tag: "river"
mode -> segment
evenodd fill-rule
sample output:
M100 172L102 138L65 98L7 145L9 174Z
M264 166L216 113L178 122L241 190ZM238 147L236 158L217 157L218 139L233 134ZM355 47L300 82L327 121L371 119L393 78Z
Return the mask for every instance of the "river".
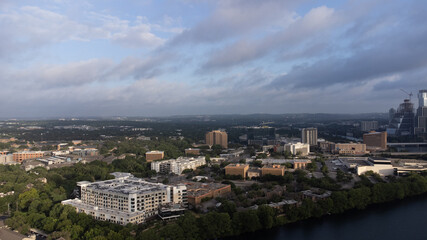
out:
M416 197L395 202L372 206L362 211L350 211L340 215L327 216L317 219L312 219L274 228L269 230L261 231L236 237L228 238L235 240L253 240L257 239L268 240L337 240L375 240L386 239L423 240L427 239L427 195Z

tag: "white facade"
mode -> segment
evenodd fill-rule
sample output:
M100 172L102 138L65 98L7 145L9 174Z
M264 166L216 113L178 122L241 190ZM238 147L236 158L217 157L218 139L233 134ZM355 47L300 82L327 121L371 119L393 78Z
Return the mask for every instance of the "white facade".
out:
M310 145L305 143L289 143L285 145L285 150L291 152L291 154L296 155L299 153L302 155L300 156L307 156L310 151Z
M389 165L375 164L371 166L358 166L356 167L357 171L357 174L360 175L365 173L369 171L373 171L374 173L378 173L379 175L384 176L394 175L395 169L391 164Z
M71 199L63 201L62 204L73 206L77 212L82 212L92 216L96 219L125 225L129 223L142 223L148 218L157 214L160 206L167 204L179 204L185 207L187 203L186 185L173 186L156 183L147 182L141 179L133 177L131 174L115 173L116 179L97 182L79 182L78 185L81 189L80 194L80 199Z
M418 94L419 102L419 107L427 107L427 90L420 90Z
M205 157L189 158L184 157L180 157L177 159L173 159L160 161L156 161L151 163L151 169L157 172L165 173L169 173L180 174L186 169L191 169L195 170L198 167L206 164L206 162Z
M0 155L0 164L5 164L12 163L13 161L13 156L12 154L9 154L5 155Z

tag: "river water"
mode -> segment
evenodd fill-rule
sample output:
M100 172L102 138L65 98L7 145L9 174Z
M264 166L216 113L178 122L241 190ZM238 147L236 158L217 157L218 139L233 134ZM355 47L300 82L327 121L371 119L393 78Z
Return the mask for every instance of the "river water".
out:
M229 238L235 240L253 240L257 239L266 240L337 240L380 240L382 239L427 240L427 194L413 198L395 202L372 206L362 211L350 211L340 215L336 215L328 216L317 219L312 219L275 228L269 230L261 231L236 237Z

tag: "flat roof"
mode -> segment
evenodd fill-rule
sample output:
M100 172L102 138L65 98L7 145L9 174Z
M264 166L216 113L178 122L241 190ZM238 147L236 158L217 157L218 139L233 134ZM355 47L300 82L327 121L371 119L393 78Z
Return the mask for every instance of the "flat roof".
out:
M193 182L189 182L184 184L187 186L187 196L190 197L195 197L202 196L214 190L220 189L226 187L231 185L229 185L218 183L207 183Z
M104 181L94 182L87 185L86 186L87 189L102 191L109 193L130 194L142 194L160 191L164 190L169 186L159 183L152 183L138 178L132 177L124 179L113 179Z
M164 153L164 151L160 151L155 150L153 151L149 151L145 153L147 154L155 154Z
M249 166L249 164L230 164L226 166L224 167L226 168L244 168Z

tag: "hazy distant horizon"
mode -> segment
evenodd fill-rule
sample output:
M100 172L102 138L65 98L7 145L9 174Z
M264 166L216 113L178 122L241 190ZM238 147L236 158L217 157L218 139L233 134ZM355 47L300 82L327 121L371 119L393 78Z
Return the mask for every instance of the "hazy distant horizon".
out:
M239 116L246 117L264 115L274 116L289 115L327 115L350 116L366 116L383 115L385 116L389 114L385 112L357 113L322 113L317 113L254 113L240 114L236 113L224 114L194 114L180 115L146 116L58 116L33 118L31 117L4 117L0 116L0 121L15 120L29 120L27 121L36 120L63 120L61 119L69 120L73 119L82 120L89 120L93 119L96 120L125 118L130 119L156 118L175 118L198 117L213 117L226 116L224 117L231 116Z
M326 1L240 0L196 1L192 0L164 1L100 1L68 0L22 1L2 0L0 4L0 86L0 115L4 118L42 118L82 116L150 116L247 113L262 112L272 113L291 112L327 112L340 113L385 112L398 106L408 95L399 89L414 93L413 101L419 89L427 89L427 29L427 2L415 0L402 1L396 0Z

